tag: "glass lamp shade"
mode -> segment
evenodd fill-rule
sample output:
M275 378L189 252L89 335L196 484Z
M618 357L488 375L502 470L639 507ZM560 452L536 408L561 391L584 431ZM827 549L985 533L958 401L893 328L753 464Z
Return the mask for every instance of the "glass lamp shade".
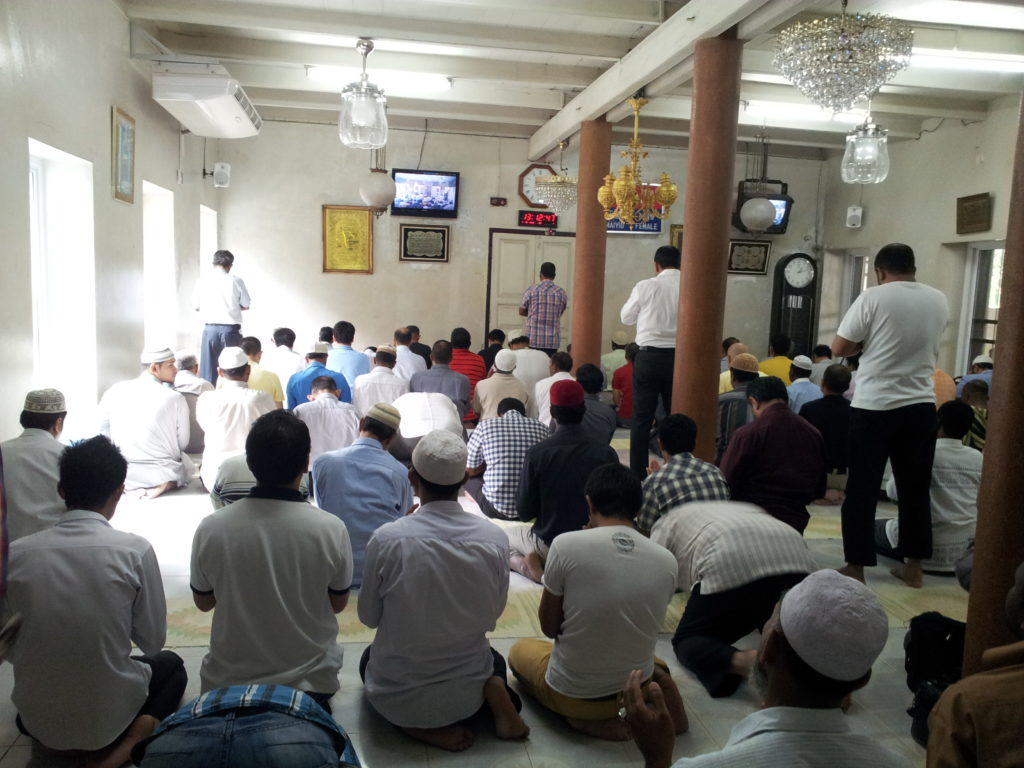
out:
M359 194L364 203L372 209L384 210L394 201L396 193L396 185L388 172L383 170L371 169L367 176L361 182L359 188Z
M755 197L747 200L740 209L740 219L746 228L753 233L765 232L775 219L776 213L775 207L768 199L761 197Z
M339 119L339 136L342 143L349 148L372 149L383 147L387 143L388 128L385 107L386 102L383 91L368 82L351 83L341 92L341 109Z
M856 184L880 183L886 179L889 171L889 159L887 147L887 131L873 124L866 123L847 135L845 152L841 166L842 179L845 183Z

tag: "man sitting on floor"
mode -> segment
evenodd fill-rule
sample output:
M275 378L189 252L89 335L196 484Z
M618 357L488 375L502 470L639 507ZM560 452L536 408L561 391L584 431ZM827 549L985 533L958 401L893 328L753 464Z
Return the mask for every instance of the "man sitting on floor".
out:
M555 382L562 380L572 380L573 358L566 352L556 352L549 358L549 376L537 382L533 390L533 402L536 408L531 415L547 426L552 426L552 421L550 410L550 391Z
M582 428L590 434L593 440L604 443L610 443L617 426L617 417L614 408L599 399L599 394L602 390L603 380L603 375L599 367L592 364L583 364L577 369L576 378L584 390L585 394L585 412Z
M166 607L158 560L151 544L140 536L114 529L109 523L123 494L128 463L107 437L97 436L65 449L60 459L59 488L67 509L53 527L20 539L11 545L4 613L20 613L23 623L8 657L14 666L15 684L12 696L20 730L52 749L84 751L90 767L121 768L134 745L151 734L158 722L176 710L188 680L180 656L162 649L166 634ZM129 656L134 642L144 656Z
M670 553L638 533L632 524L643 500L640 482L629 468L618 462L597 467L586 481L585 496L590 516L585 530L566 532L552 542L544 574L539 616L542 632L557 642L529 638L516 641L509 653L509 664L517 679L541 704L565 717L572 727L594 737L624 741L630 737L625 723L618 717L619 699L625 677L633 669L641 669L644 679L658 682L671 710L675 733L686 732L688 725L683 703L666 665L654 657L654 648L665 613L676 587L676 565Z
M761 628L784 590L800 581L814 567L803 538L790 527L751 504L723 501L688 503L671 511L656 523L650 538L672 552L678 562L680 586L691 593L672 641L675 652L683 666L692 672L714 698L731 695L750 672L754 652L741 652L731 645L750 632Z
M299 405L306 402L311 391L312 381L319 376L327 375L334 379L340 392L339 400L343 402L352 402L352 391L344 375L326 368L329 346L326 342L316 341L309 345L310 350L305 357L307 364L303 370L292 375L286 386L287 404L288 409L293 409Z
M353 403L361 416L365 416L371 407L378 403L390 404L409 391L409 382L395 374L396 350L392 345L379 345L373 353L373 367L369 373L357 377L353 390Z
M371 407L359 424L359 437L347 448L323 454L312 464L313 484L317 506L343 520L349 533L353 556L352 586L357 587L362 583L365 552L368 541L380 526L398 519L414 510L414 501L406 467L388 452L388 447L397 434L401 418L397 409L385 403L378 403Z
M832 768L909 768L910 761L878 744L876 736L853 733L841 708L851 693L867 684L874 663L888 639L888 618L877 598L866 586L832 570L813 572L783 597L763 630L752 678L763 707L736 724L723 750L677 761L673 768L715 768L761 766L828 766ZM668 768L672 763L672 718L657 684L651 684L646 697L640 686L642 673L631 672L625 692L626 719L648 768Z
M962 391L961 400L972 408L973 417L970 429L963 441L966 446L974 448L983 452L986 440L989 403L989 388L986 382L979 380L966 383Z
M470 379L465 375L454 370L449 366L452 362L452 344L445 340L439 340L434 343L430 354L432 365L429 369L414 374L409 383L411 392L422 392L439 393L448 397L457 408L460 419L464 419L470 410Z
M688 502L697 501L729 500L729 486L720 470L712 464L696 458L691 453L696 444L697 424L684 414L671 414L663 419L658 426L658 445L666 464L660 465L652 460L647 478L643 481L643 503L636 520L636 527L642 532L649 535L656 522L671 509Z
M764 376L758 369L757 359L750 353L741 353L730 359L730 367L727 373L730 378L730 388L718 396L718 416L716 440L715 464L720 466L732 436L736 430L752 421L754 417L746 393L748 385L753 381Z
M247 461L258 482L247 498L220 509L202 520L195 534L192 549L190 582L196 607L203 612L214 610L209 650L201 666L202 691L245 683L287 685L307 692L330 712L329 701L339 687L338 676L344 650L337 642L338 626L334 615L347 606L352 574L352 555L347 529L339 519L306 503L297 490L309 464L310 440L306 425L289 411L273 410L255 421L245 443Z
M516 495L516 507L519 519L525 522L535 521L532 527L520 526L507 528L511 554L510 565L511 569L540 584L550 543L561 533L579 530L587 523L588 513L584 492L584 485L592 470L601 465L618 461L618 455L609 445L594 442L580 427L585 411L583 388L575 380L557 381L551 388L551 411L557 425L557 433L529 448Z
M498 417L497 410L500 403L507 398L517 399L525 405L528 414L531 397L525 385L514 374L517 364L515 351L502 349L496 353L493 364L494 370L492 375L478 383L473 396L473 408L480 418L480 422Z
M352 347L356 330L355 326L347 321L339 321L333 327L333 344L328 353L326 367L330 370L343 375L349 385L350 389L354 389L355 383L358 376L369 373L371 368L369 358Z
M514 398L505 398L498 405L498 419L483 419L471 435L468 444L466 492L477 501L483 513L490 518L516 520L516 493L527 451L534 445L548 437L548 429L537 420L527 418L525 404Z
M791 384L787 388L790 409L795 413L799 414L803 405L823 397L820 385L813 383L809 378L813 365L809 357L803 355L799 355L793 359L790 369Z
M409 478L422 505L413 513L379 528L368 544L358 610L360 621L378 632L359 665L368 701L379 714L414 738L453 752L471 747L474 735L461 724L486 704L494 718L499 739L524 738L529 732L508 689L504 659L490 647L484 633L492 631L505 607L509 582L507 541L498 526L463 510L457 499L465 478L466 446L451 432L433 431L422 438L414 450Z
M260 364L263 355L262 344L258 338L250 336L242 338L241 347L248 358L250 371L247 383L250 389L266 392L271 398L277 408L283 408L285 397L282 383L276 373L266 368L262 368Z
M319 456L327 452L341 449L351 445L358 435L359 421L359 413L354 405L339 401L340 392L334 379L327 375L317 377L312 381L309 402L298 405L292 412L308 426L311 441L310 468Z
M125 488L129 491L139 491L144 497L154 498L171 489L188 485L194 473L194 465L184 450L190 444L189 407L184 397L166 385L174 382L177 371L171 349L144 351L140 357L143 370L139 377L114 384L102 397L99 404L100 433L111 438L123 453L129 464Z
M977 514L977 497L980 486L983 456L980 452L963 444L963 438L969 431L973 415L970 407L962 402L954 400L942 405L937 411L938 429L930 482L930 502L932 526L932 556L921 562L921 571L952 574L957 560L974 537ZM903 560L899 547L899 519L879 519L875 521L876 549L879 554ZM885 491L891 499L898 502L896 478L890 477ZM908 563L903 573L908 573L911 567ZM916 576L920 584L920 572Z
M781 380L773 376L765 376L750 383L745 391L756 420L735 431L720 466L728 482L733 500L752 502L802 533L810 519L805 506L824 494L826 473L824 446L820 433L805 420L788 409L786 388Z
M799 414L818 430L822 437L825 449L827 474L825 497L814 503L837 504L841 502L846 485L849 462L849 439L850 403L844 395L850 385L851 375L849 368L840 364L834 364L827 367L822 378L821 389L823 397L808 402L799 410Z

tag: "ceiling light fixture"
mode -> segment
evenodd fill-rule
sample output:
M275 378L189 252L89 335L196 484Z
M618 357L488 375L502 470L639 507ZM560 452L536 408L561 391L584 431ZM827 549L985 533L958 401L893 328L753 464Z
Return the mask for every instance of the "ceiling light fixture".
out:
M853 129L846 137L846 147L841 166L841 174L843 182L851 184L863 184L880 183L887 178L890 166L887 145L887 130L875 124L871 119L870 112L862 124Z
M366 70L366 58L374 48L372 40L362 37L355 47L362 57L362 73L359 81L351 83L341 91L341 107L339 119L339 137L344 145L352 148L373 149L382 147L387 143L388 131L387 118L385 108L386 102L383 90L369 82Z
M393 70L375 70L374 79L378 87L392 97L397 96L415 97L427 92L439 92L450 90L453 86L452 78L439 74ZM360 76L359 70L355 68L330 66L306 65L306 75L309 80L339 89Z
M643 183L640 160L649 156L639 139L639 112L649 101L639 96L627 100L634 112L633 136L627 149L620 153L622 158L628 158L629 164L621 167L617 180L611 173L605 176L603 185L598 191L597 197L604 210L605 220L618 219L631 230L635 228L637 222L645 223L655 218L664 219L669 215L670 207L677 199L678 189L667 173L660 174L660 185Z
M577 193L578 179L568 175L568 170L563 163L563 153L568 144L568 140L561 140L559 144L559 166L560 174L553 176L541 176L536 179L536 187L543 202L556 213L563 213L577 205Z
M371 150L371 165L368 175L364 177L359 186L359 195L377 219L386 212L396 196L396 184L386 168L386 147Z
M850 111L857 102L872 98L883 84L909 65L912 50L913 30L906 22L887 16L875 14L846 15L847 0L842 0L841 16L796 23L778 33L773 65L811 101L834 112Z

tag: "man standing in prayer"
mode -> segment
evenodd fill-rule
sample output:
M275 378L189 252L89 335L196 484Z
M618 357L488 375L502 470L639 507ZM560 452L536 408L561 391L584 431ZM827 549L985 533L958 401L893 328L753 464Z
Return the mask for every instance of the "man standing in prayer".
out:
M461 723L486 705L493 717L499 739L523 738L530 733L507 686L505 660L489 646L485 633L493 630L508 600L508 542L499 527L462 509L457 499L466 476L466 447L461 439L442 430L426 434L414 450L409 478L422 505L413 513L380 527L368 543L358 606L359 619L378 632L359 663L367 699L376 711L412 738L449 751L461 751L473 745L473 734Z
M64 501L58 492L59 460L64 447L58 439L62 431L67 413L64 395L56 389L31 390L26 396L20 419L23 433L17 437L0 444L0 456L6 479L6 527L8 540L12 542L22 537L50 527L58 520L65 509Z
M850 471L841 515L846 566L840 571L863 582L865 568L877 564L874 536L875 511L887 459L902 493L899 502L899 549L907 561L891 572L911 587L922 586L921 561L932 555L929 485L935 445L935 399L932 377L937 361L939 339L950 315L946 298L940 291L916 281L916 265L911 247L896 243L882 247L873 260L878 285L859 294L840 324L832 348L836 357L861 354L850 416Z
M380 403L390 404L409 391L409 382L396 374L394 370L396 363L396 349L392 346L383 344L378 346L374 354L373 362L374 366L370 372L357 377L353 390L353 402L361 416L365 416L373 405Z
M675 246L660 246L654 256L655 277L637 282L619 314L623 324L637 326L636 339L639 349L634 362L634 418L630 441L630 467L641 480L646 476L649 462L649 443L659 397L666 414L671 412L671 403L680 280L680 252Z
M184 397L170 387L177 372L172 351L166 348L161 350L146 350L140 357L143 370L139 377L115 384L104 394L99 403L100 433L109 437L120 449L129 463L125 488L129 491L140 491L144 497L154 498L171 489L188 485L194 473L194 464L184 451L189 443L189 408Z
M199 611L214 611L209 650L201 666L201 691L241 684L278 684L306 691L330 714L330 699L339 687L338 674L343 662L343 648L337 643L338 625L335 616L347 606L352 578L352 554L346 527L339 519L303 501L298 489L309 465L310 439L306 426L291 411L273 410L256 420L245 441L245 456L258 483L248 496L205 517L197 527L192 548L190 581L194 602Z
M229 250L217 250L213 257L213 269L201 277L194 294L194 307L205 323L201 343L201 377L215 385L217 377L217 360L222 349L228 346L239 346L241 342L241 312L249 309L251 300L243 280L230 272L233 266L234 256Z
M567 295L565 290L554 283L556 272L555 264L545 261L540 268L540 280L525 291L518 311L520 316L526 317L525 334L530 340L531 347L544 352L549 356L558 350L561 342L561 334L560 319L567 307Z
M205 434L205 447L200 472L200 477L206 490L213 490L220 463L224 460L245 450L246 439L252 424L261 415L275 409L274 403L266 392L250 389L247 384L249 373L248 359L241 347L227 347L220 353L218 371L224 380L218 389L201 395L196 406L196 417Z
M310 467L321 454L350 446L356 438L359 430L359 414L354 405L339 401L340 393L334 380L329 376L320 376L313 380L309 397L310 402L298 405L293 411L308 427L311 440Z

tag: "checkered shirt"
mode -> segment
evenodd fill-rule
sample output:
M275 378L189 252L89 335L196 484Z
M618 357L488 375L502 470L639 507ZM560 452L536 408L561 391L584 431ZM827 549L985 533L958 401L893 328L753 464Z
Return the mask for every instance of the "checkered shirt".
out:
M524 293L521 304L528 312L524 333L529 337L531 348L546 349L558 349L561 340L560 319L567 306L567 292L549 279L543 279L538 283L531 286Z
M481 421L479 425L471 434L468 444L467 466L473 468L485 463L483 494L498 512L511 519L517 519L516 494L527 452L535 444L549 436L548 428L536 420L527 418L515 411L508 411L502 417Z
M650 532L657 520L671 509L686 502L719 500L728 501L730 497L728 484L722 472L715 466L694 457L688 451L673 456L661 469L645 478L643 485L643 504L636 520L636 527L645 532Z

